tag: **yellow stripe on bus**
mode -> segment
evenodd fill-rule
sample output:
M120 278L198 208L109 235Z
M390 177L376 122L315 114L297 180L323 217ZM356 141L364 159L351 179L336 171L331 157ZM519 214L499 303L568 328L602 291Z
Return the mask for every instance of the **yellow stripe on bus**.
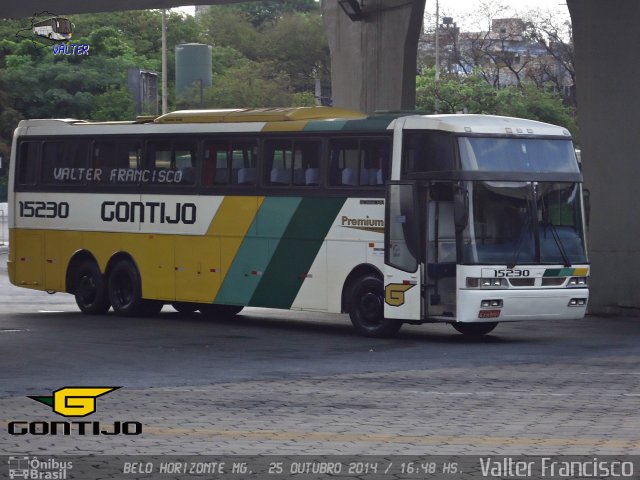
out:
M246 235L265 197L261 196L242 196L238 197L226 196L219 208L207 232L207 236L213 236L219 239L220 263L220 283L216 282L215 288L210 299L215 298Z

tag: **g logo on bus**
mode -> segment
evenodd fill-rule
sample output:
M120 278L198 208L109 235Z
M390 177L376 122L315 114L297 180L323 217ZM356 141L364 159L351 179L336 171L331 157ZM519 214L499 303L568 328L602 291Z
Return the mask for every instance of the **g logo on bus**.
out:
M415 286L414 284L406 284L390 283L385 288L385 302L390 305L397 307L403 305L405 302L405 292Z

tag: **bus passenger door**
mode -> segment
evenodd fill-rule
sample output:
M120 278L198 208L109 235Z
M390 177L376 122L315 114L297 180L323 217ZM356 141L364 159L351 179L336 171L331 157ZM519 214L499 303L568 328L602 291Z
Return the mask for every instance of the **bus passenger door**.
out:
M433 182L426 192L425 224L426 228L426 257L424 276L425 304L426 316L453 318L456 313L456 232L454 218L453 185L449 182Z
M420 271L421 255L421 230L424 226L421 220L418 198L418 190L415 182L403 181L390 181L387 185L387 190L385 206L385 258L384 275L385 297L384 314L386 318L406 320L420 320L422 316L421 307L421 276Z

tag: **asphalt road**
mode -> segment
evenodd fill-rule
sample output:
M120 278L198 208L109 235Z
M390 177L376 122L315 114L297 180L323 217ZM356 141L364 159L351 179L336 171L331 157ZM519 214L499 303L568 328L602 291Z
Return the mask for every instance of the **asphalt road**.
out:
M482 340L467 340L447 325L405 326L394 339L368 339L357 336L344 316L248 308L233 320L210 320L196 314L183 316L166 307L157 318L123 319L111 314L95 317L80 315L70 295L37 292L10 286L6 276L6 253L0 253L0 426L16 419L61 420L50 408L25 397L29 395L46 395L63 386L120 386L124 388L98 399L95 420L134 419L143 423L145 433L136 437L14 436L0 430L0 450L7 454L50 453L81 453L276 454L288 453L409 454L640 454L640 421L637 405L640 398L640 319L589 317L582 321L504 324Z

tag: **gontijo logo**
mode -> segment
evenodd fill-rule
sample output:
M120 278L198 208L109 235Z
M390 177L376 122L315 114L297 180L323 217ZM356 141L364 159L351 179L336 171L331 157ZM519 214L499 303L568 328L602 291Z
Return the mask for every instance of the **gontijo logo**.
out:
M53 411L65 417L83 417L91 414L96 411L96 398L118 389L122 387L64 387L53 392L53 396L31 396L27 397L52 407Z
M142 431L142 423L135 421L113 421L109 426L96 421L33 421L20 420L8 422L8 433L12 435L70 435L74 433L81 435L140 435ZM53 396L31 396L27 397L51 407L53 411L65 417L84 417L96 412L96 399L122 387L63 387L53 392Z

